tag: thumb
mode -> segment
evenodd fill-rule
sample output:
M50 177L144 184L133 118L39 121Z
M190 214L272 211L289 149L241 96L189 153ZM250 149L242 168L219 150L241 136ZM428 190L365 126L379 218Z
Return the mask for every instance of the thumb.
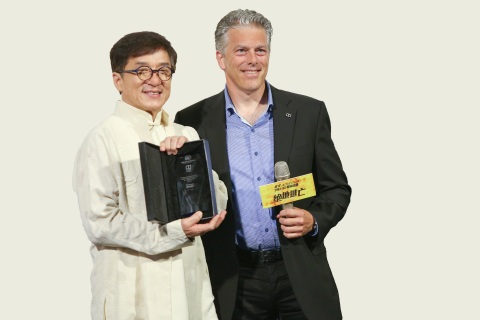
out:
M204 214L200 211L197 211L188 218L189 222L193 225L198 223L201 219L203 215Z

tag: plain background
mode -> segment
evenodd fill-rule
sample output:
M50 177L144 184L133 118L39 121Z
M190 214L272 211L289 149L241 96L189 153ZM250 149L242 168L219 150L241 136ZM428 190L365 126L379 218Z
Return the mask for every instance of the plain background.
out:
M331 116L333 137L353 190L352 202L345 218L328 236L326 242L330 263L339 288L344 316L346 320L447 319L480 319L479 208L478 203L479 159L480 55L479 40L480 22L478 1L455 0L352 1L148 1L32 1L5 2L0 5L1 67L0 84L2 110L1 127L1 181L2 189L0 286L2 319L89 319L91 261L88 241L81 225L76 198L71 186L71 176L76 152L87 133L111 113L119 96L112 83L108 51L119 38L130 32L150 30L166 35L179 54L178 70L173 79L172 97L164 107L173 117L176 111L223 89L225 76L216 64L213 33L217 23L228 11L240 8L256 9L272 21L274 30L268 80L276 87L324 100Z

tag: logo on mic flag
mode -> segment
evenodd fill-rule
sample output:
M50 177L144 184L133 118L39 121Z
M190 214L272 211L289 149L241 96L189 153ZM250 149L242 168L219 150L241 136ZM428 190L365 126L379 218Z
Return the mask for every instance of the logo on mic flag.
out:
M263 208L268 208L296 201L316 195L316 192L312 173L279 181L259 187Z

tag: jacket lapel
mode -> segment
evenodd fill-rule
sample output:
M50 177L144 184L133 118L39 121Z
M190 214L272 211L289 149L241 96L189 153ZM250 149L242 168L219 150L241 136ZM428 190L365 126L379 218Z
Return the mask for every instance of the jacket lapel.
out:
M205 119L204 124L199 130L200 136L208 140L211 147L217 151L211 153L212 164L215 169L228 188L228 190L231 190L231 183L229 171L228 155L227 151L226 134L225 100L223 91L218 94L210 98L205 102L206 104L202 118Z
M274 106L273 110L274 132L274 159L275 163L279 161L284 161L288 162L292 144L295 125L296 111L290 104L291 100L285 93L271 86L273 100Z

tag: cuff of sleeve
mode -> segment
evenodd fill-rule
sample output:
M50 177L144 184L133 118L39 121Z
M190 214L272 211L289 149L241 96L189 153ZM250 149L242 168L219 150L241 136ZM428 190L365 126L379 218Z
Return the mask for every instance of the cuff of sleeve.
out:
M316 220L314 218L314 224L312 230L310 232L310 236L316 236L318 233L318 224Z
M182 242L185 243L190 244L190 246L194 239L195 238L188 238L185 234L181 225L181 220L179 219L174 221L173 221L165 225L167 232L167 233L171 239L177 239Z

